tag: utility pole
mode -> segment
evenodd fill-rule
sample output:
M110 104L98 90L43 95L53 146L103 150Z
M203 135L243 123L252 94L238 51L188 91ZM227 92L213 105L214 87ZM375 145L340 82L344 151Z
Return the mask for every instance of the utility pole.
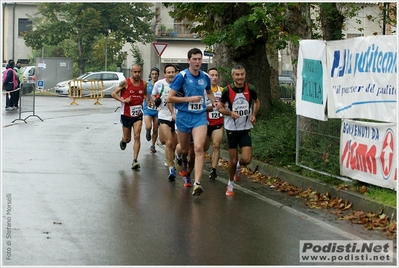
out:
M383 7L383 29L382 27L383 35L387 34L386 33L386 17L387 7L387 3L384 2Z
M108 41L109 29L109 25L107 25L105 29L105 35L106 39L105 40L105 71L107 71L107 62L108 46Z

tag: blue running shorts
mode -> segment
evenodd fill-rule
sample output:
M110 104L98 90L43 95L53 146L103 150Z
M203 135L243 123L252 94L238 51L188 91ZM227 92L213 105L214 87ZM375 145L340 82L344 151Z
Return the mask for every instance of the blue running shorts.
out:
M158 118L158 110L150 109L144 109L144 116L150 116L154 118Z
M203 125L208 125L208 119L207 121L206 110L202 113L188 113L180 111L176 114L176 124L178 129L183 132L186 133L192 132L192 129Z

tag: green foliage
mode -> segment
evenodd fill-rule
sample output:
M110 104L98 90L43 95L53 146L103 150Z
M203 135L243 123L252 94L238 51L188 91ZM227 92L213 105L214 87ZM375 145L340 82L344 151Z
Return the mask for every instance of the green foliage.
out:
M126 53L122 52L123 43L116 41L114 37L114 33L110 33L107 39L105 36L100 38L93 48L93 57L89 58L86 65L98 67L99 69L98 71L104 70L105 62L105 51L107 51L107 70L113 70L111 66L115 66L115 72L117 65L122 63L126 58Z
M197 3L187 2L183 3L165 3L164 5L168 7L173 6L174 10L170 12L170 15L177 20L185 20L197 23L192 29L192 32L196 32L202 34L204 43L210 45L217 43L224 43L228 46L237 49L252 43L257 39L278 36L280 31L280 26L284 18L284 9L283 4L277 3L211 3ZM280 38L270 39L270 42L274 42Z
M254 128L251 132L252 142L257 145L253 147L253 155L255 159L279 166L293 165L295 163L296 129L296 121L295 106L285 103L278 99L272 101L268 116L259 116Z
M133 45L131 51L135 60L134 64L138 64L142 66L144 65L144 61L141 56L140 51L138 47L139 46Z
M369 185L368 190L365 194L369 197L381 203L386 204L390 206L395 207L397 206L397 195L396 191L384 188L377 187L375 186Z
M33 24L32 31L26 32L24 38L26 45L35 49L39 49L46 45L55 46L61 46L62 42L66 40L72 40L76 43L77 53L73 58L77 59L80 72L84 72L85 65L88 63L98 66L99 61L106 62L98 56L105 54L99 52L107 34L110 42L111 64L113 58L120 62L122 54L117 53L125 42L138 42L147 43L153 40L153 32L151 28L151 21L154 15L150 8L153 4L145 3L114 3L110 2L106 3L89 3L61 2L59 3L38 3L38 9L41 16L32 19ZM92 60L94 53L98 59Z

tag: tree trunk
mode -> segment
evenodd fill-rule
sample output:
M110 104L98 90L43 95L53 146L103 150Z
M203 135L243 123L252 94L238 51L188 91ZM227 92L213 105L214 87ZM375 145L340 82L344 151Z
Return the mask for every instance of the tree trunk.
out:
M266 54L266 47L267 35L260 38L248 35L248 45L236 48L227 46L226 44L222 44L214 45L214 63L221 73L221 78L220 82L225 86L232 82L231 73L232 68L237 64L243 65L246 71L246 78L247 82L254 85L257 91L260 102L263 110L270 108L271 95L270 78L270 66ZM224 11L223 16L215 16L212 18L215 24L222 28L233 23L239 17L251 14L252 10L248 4L244 3L227 3L227 7Z
M229 58L225 56L228 55L228 51L226 46L224 45L226 44L214 44L213 47L214 56L213 59L212 67L216 67L219 71L219 77L220 75L219 84L220 85L224 87L228 84L232 82L231 71L231 70L234 65L234 62Z
M263 108L270 109L271 95L270 74L271 74L270 65L266 53L266 45L261 38L259 38L251 45L251 49L248 49L246 54L242 54L235 58L232 59L238 64L243 65L246 70L246 79L249 83L254 85L257 91L259 99Z
M85 65L85 61L83 55L83 50L82 37L80 33L78 33L78 44L77 42L78 48L78 56L79 60L78 64L79 74L80 75L84 74Z
M345 16L341 15L337 8L337 4L335 3L322 3L320 6L320 12L321 22L323 34L323 39L326 40L340 40L343 38L342 33L342 26L344 22Z
M288 4L287 7L288 12L286 21L285 26L285 30L291 34L297 35L302 39L313 39L312 28L312 23L310 13L310 5L306 3L302 3L298 4ZM296 83L297 77L297 63L299 51L299 44L292 41L289 45L293 69L294 83Z

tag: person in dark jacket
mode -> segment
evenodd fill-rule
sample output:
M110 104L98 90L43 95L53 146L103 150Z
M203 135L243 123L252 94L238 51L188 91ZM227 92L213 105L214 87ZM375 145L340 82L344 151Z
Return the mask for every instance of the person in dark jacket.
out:
M6 67L6 71L7 73L6 78L4 82L4 87L7 92L8 90L8 94L6 96L6 105L5 109L8 110L14 110L18 108L18 104L19 92L17 94L16 88L14 85L14 79L18 79L18 75L16 73L14 69L15 64L14 60L9 60L9 61Z
M18 78L18 83L19 81L17 88L20 89L21 89L21 84L24 82L22 68L22 63L19 59L14 67L14 69ZM15 102L13 106L14 107L18 108L18 103L20 95L19 96L20 92L19 90L15 91L15 99L14 97Z

